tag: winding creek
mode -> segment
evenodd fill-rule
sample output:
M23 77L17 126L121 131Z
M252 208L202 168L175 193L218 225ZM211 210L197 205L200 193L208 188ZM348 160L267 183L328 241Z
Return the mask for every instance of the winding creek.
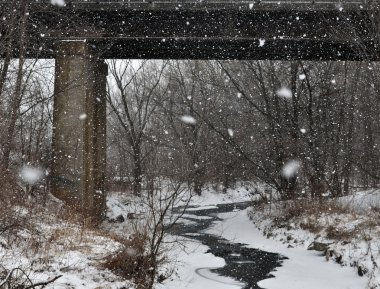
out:
M244 289L257 289L261 288L256 284L261 280L273 277L270 273L277 267L281 266L282 260L287 259L279 254L267 252L252 248L248 248L246 244L231 242L219 236L209 234L205 231L215 222L222 221L218 216L219 213L231 212L247 208L250 204L248 201L243 203L221 204L216 206L204 207L189 207L183 218L191 222L178 223L172 230L173 234L196 240L209 247L208 252L216 256L224 259L226 263L224 267L216 269L211 269L211 271L224 276L230 277L244 284ZM207 279L207 274L202 273L208 268L198 268L195 273Z

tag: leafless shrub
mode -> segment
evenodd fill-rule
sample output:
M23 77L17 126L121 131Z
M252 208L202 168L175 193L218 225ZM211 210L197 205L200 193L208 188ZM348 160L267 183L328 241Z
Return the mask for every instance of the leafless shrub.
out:
M17 182L15 176L9 172L0 169L2 175L0 178L0 183L2 184L2 188L0 191L0 236L4 236L11 233L15 230L20 228L25 225L26 219L21 209L26 205L26 202L18 188Z
M0 280L0 288L3 289L22 289L43 288L49 284L54 282L62 276L63 275L59 275L53 278L43 282L33 283L26 272L26 271L20 268L14 268L8 272L6 276L3 280Z
M281 211L281 216L278 218L283 221L288 221L296 217L307 216L319 216L324 213L328 213L330 214L334 213L341 214L352 213L352 211L349 207L338 202L334 199L323 199L319 201L312 201L307 198L301 199L286 202Z
M106 258L103 266L126 278L133 279L137 285L139 289L152 289L158 273L158 269L164 264L167 259L165 253L167 248L177 243L173 241L170 246L166 241L165 237L169 234L169 231L183 214L190 200L189 191L179 183L168 180L156 180L152 190L148 194L142 201L144 204L144 218L133 219L133 232L131 239L119 241L123 244L123 248L118 254ZM173 209L181 204L183 208L172 215ZM159 277L160 280L165 279L164 275Z
M300 228L304 230L308 231L316 234L322 231L320 230L323 230L323 226L317 224L313 222L304 222L300 223Z
M332 225L329 225L325 230L326 236L328 239L339 240L350 240L354 238L359 232L359 228L357 227L356 227L352 230L345 230L337 229L337 227Z
M131 238L126 240L121 240L123 247L117 254L114 254L106 258L102 265L103 267L108 269L112 271L116 274L125 278L129 279L133 279L137 285L139 289L147 288L148 284L146 284L149 280L145 277L149 276L153 266L152 261L150 257L146 251L146 245L148 241L148 236L147 232L140 232L131 236Z

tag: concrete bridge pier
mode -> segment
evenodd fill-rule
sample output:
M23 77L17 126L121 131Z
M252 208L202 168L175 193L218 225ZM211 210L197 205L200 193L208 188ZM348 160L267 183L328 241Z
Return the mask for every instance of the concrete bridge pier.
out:
M106 159L106 80L108 69L104 61L93 56L90 51L88 44L84 41L60 41L55 44L56 65L55 72L53 127L53 141L52 145L53 157L51 177L51 191L53 195L67 203L70 207L84 213L84 224L95 225L101 221L105 215L106 192L104 187Z

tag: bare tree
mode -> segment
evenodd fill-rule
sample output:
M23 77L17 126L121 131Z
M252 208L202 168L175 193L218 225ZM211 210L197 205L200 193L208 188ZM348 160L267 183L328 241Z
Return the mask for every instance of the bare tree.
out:
M195 61L171 61L169 70L166 75L169 86L168 97L162 107L162 111L166 115L168 128L171 134L172 145L176 148L175 155L179 154L187 160L181 165L185 167L183 174L186 180L199 196L207 179L207 173L210 156L210 150L212 143L210 132L206 124L203 120L210 112L214 99L204 87L202 80L206 78L207 71L204 66L205 62Z
M150 142L148 132L151 128L150 122L157 108L157 104L162 96L165 92L165 86L162 82L162 77L166 66L166 62L149 62L145 61L137 63L132 61L120 62L114 60L109 63L111 76L108 92L108 102L113 113L122 129L130 150L128 152L133 160L133 191L137 196L141 193L144 170L144 162L151 152L146 144Z

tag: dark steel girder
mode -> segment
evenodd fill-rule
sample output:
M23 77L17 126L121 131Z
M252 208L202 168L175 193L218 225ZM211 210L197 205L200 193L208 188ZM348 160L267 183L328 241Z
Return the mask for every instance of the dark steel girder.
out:
M83 5L60 7L39 4L30 8L28 23L27 57L54 58L54 42L62 40L85 40L90 43L94 53L103 58L143 58L166 59L265 59L288 60L294 59L315 60L379 60L377 32L378 23L374 20L379 18L377 9L370 10L356 7L343 10L335 9L278 9L271 7L256 9L242 9L234 7L226 10L224 5L219 9L178 9L173 6L165 9L133 8L123 6L113 9L109 6ZM17 57L19 49L15 49L12 54Z
M105 59L110 59L114 58L123 59L228 59L243 60L247 59L258 60L314 60L318 61L327 60L351 60L355 61L364 60L379 60L378 52L374 47L376 46L373 41L360 42L360 44L347 41L346 42L326 41L305 39L299 40L270 39L265 41L263 45L259 45L264 41L261 39L225 39L221 38L217 39L213 38L202 39L186 38L87 38L87 42L92 50L92 54ZM51 39L41 45L45 45L45 49L31 48L30 51L39 51L39 53L28 54L28 57L49 58L55 58L54 48L52 48L55 42Z

